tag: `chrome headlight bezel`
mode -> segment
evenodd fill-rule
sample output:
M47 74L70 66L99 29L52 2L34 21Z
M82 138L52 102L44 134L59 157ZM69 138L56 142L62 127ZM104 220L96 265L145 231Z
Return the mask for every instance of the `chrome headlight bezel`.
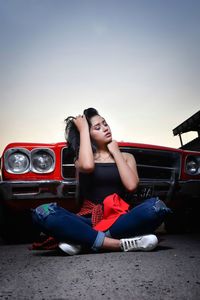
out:
M48 148L36 148L32 150L31 151L31 171L35 173L41 174L45 174L50 173L55 170L55 155L54 151ZM34 156L39 154L41 151L43 154L47 154L52 160L51 166L46 170L37 168L34 165Z
M189 175L200 175L200 156L192 155L188 155L185 162L185 173Z
M50 173L54 171L56 162L54 150L47 148L35 148L31 150L24 148L16 147L18 148L11 148L7 150L6 151L4 154L4 163L5 169L8 173L17 175L21 174L25 174L31 171L31 172L39 174L46 174ZM34 167L33 161L34 155L38 153L41 151L48 154L51 157L52 161L51 167L46 170L36 170L38 169ZM12 169L9 164L9 158L10 156L15 154L15 153L24 155L27 159L28 160L28 164L26 168L22 171L14 171L14 168Z
M8 173L15 174L24 174L30 171L31 166L30 153L27 149L23 148L11 148L7 150L4 155L4 161L5 169ZM14 171L14 168L11 168L9 162L9 157L12 155L16 155L18 154L23 155L27 160L27 164L26 169L25 167L23 171Z

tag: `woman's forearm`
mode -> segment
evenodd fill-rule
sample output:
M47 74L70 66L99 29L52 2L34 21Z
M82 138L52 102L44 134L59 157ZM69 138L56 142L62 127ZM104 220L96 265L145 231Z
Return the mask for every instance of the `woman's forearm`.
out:
M79 168L83 171L87 172L91 172L94 168L94 161L93 152L92 150L90 138L89 131L87 128L84 128L80 133L80 146L78 160Z

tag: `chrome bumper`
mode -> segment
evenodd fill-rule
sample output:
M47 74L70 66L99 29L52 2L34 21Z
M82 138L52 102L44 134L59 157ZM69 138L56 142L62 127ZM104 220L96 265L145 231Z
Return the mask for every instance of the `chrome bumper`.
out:
M75 180L66 181L52 180L45 180L41 181L0 181L0 199L8 200L27 199L59 199L76 198L77 186L77 181ZM154 196L157 196L167 201L173 200L177 197L186 196L189 198L196 198L200 199L200 180L178 181L174 180L170 181L146 180L141 180L137 190L134 194L134 198L140 198L141 200L147 198Z
M28 199L57 199L76 198L76 191L77 181L75 180L67 181L45 180L43 181L0 181L0 197L4 199L1 200L16 200L21 199L19 200Z

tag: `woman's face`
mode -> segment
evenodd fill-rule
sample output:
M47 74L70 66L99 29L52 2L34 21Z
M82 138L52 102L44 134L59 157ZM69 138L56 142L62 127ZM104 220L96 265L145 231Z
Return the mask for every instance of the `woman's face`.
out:
M91 124L90 131L91 138L99 145L103 144L107 144L111 142L112 140L112 134L109 126L103 117L96 115L90 119Z

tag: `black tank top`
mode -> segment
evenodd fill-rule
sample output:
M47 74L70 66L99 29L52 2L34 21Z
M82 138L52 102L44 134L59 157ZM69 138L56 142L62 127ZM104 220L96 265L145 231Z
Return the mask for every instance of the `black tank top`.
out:
M91 173L79 173L79 182L80 186L79 187L80 195L81 199L86 199L91 201L96 204L102 203L105 197L116 192L120 197L124 198L125 194L125 189L122 183L119 173L118 169L115 163L96 163L94 171Z

